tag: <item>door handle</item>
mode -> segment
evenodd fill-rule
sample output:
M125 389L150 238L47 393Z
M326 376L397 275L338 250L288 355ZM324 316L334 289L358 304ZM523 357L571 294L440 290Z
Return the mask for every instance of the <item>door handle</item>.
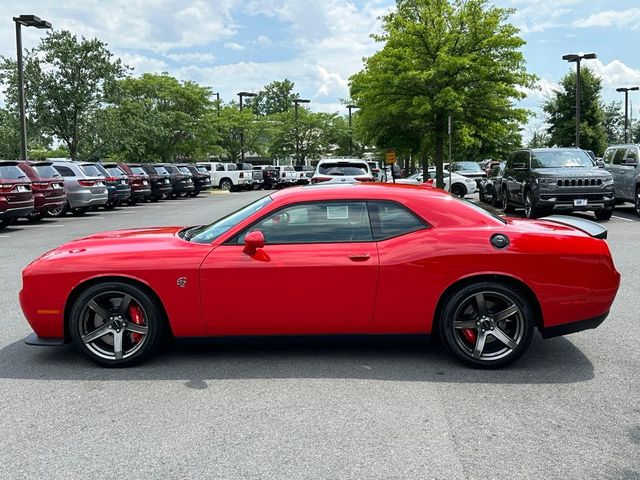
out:
M370 257L370 255L368 254L352 254L354 255L349 255L349 259L353 261L358 262L367 261Z

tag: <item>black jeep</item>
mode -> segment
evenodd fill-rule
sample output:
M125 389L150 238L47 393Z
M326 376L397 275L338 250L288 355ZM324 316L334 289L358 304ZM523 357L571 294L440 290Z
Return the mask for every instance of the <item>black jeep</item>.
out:
M614 205L613 178L608 172L596 166L595 162L585 151L575 148L549 148L521 150L512 153L506 163L503 175L501 189L502 206L506 213L523 206L527 218L536 218L557 211L593 211L597 219L606 220L611 217Z

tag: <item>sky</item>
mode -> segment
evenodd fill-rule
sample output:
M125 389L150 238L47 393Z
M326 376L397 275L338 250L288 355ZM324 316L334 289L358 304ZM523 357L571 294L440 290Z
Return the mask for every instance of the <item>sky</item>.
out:
M348 99L348 79L363 66L362 60L382 46L369 37L380 30L379 17L392 9L395 2L391 0L42 0L2 0L6 19L0 23L0 55L15 57L15 39L13 15L34 14L51 22L56 29L67 29L81 36L99 38L137 74L148 72L166 72L182 80L192 80L218 91L224 101L234 100L238 91L257 91L272 81L287 78L295 83L296 93L311 100L310 107L313 111L345 112L343 100ZM526 137L544 123L540 107L561 78L572 66L561 60L562 54L596 52L599 59L584 62L602 77L604 101L622 100L622 94L615 92L616 87L640 85L640 51L637 47L640 30L640 0L494 0L494 5L516 9L511 19L527 43L523 49L529 71L540 78L537 88L531 89L522 105L536 113L523 133ZM24 48L33 47L44 32L32 28L23 30ZM636 101L640 109L640 95Z

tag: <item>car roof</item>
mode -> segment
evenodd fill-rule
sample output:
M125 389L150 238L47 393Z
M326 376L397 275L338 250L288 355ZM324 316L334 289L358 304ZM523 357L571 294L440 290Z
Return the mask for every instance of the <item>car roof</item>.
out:
M353 162L362 163L366 163L369 161L357 158L336 158L334 159L323 159L318 162L319 164L322 163L346 163Z
M293 187L276 192L271 195L274 200L276 199L286 201L295 196L295 201L302 201L338 199L362 199L364 198L378 200L401 200L407 197L413 197L422 195L443 196L450 196L446 192L434 189L418 186L386 183L374 184L368 183L362 183L315 185L297 187Z

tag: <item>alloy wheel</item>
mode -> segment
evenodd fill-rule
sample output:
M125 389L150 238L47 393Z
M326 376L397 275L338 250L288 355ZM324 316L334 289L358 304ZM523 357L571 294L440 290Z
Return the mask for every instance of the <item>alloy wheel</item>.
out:
M126 293L117 291L108 291L93 296L81 310L78 325L80 338L85 346L93 355L106 360L119 360L126 359L136 354L144 346L148 333L148 316L143 306L130 295Z
M514 352L525 338L527 333L525 316L522 310L515 301L504 294L496 291L480 291L465 298L459 305L455 311L452 324L453 338L458 351L477 361L492 362L506 358Z
M636 214L640 216L640 187L636 189L635 202L635 206Z

